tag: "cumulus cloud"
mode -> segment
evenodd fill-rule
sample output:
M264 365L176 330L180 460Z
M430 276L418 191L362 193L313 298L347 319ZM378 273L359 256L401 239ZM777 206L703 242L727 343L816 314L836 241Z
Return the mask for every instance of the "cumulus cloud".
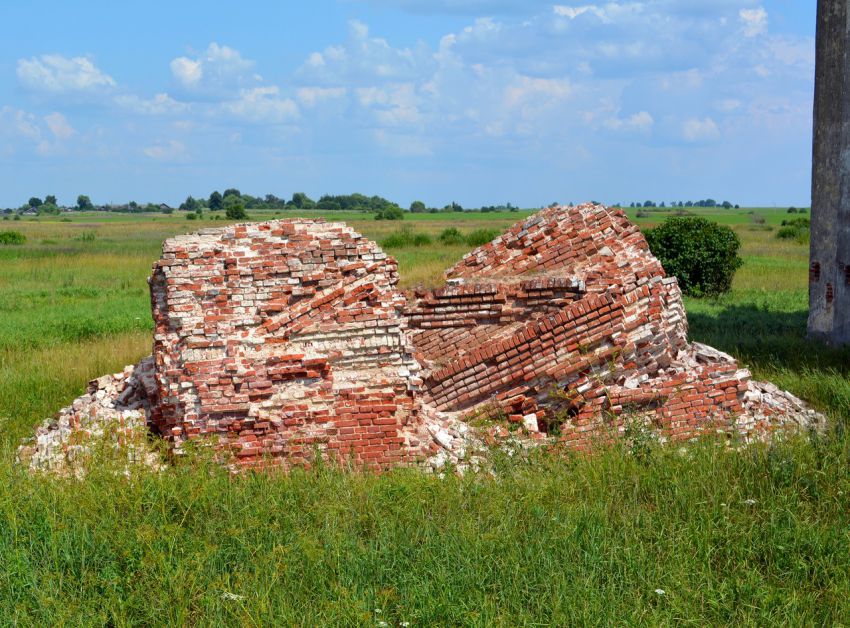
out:
M420 77L432 62L427 50L408 48L394 48L385 39L371 36L368 27L361 22L354 20L349 23L349 38L344 44L328 47L322 51L311 53L296 74L305 85L320 86L343 86L361 83L392 82L408 80Z
M330 87L300 87L296 92L298 100L306 107L313 107L325 102L339 100L345 98L348 92L347 88L338 87L334 88Z
M717 139L720 135L720 131L715 121L709 117L703 119L693 118L687 120L683 123L682 130L683 138L689 142L703 142Z
M114 79L97 68L88 57L74 57L70 58L56 54L47 54L27 59L19 59L17 63L17 75L22 85L27 88L34 91L55 94L74 92L84 92L114 87L116 83Z
M38 119L34 114L7 106L4 106L0 108L0 137L4 137L8 141L23 139L33 141L40 141L42 134Z
M768 24L768 15L766 11L762 6L754 9L741 9L738 13L744 29L744 35L748 37L755 37L763 34L767 32Z
M654 119L647 111L641 111L624 118L609 118L604 121L604 126L609 129L615 131L648 131L654 126Z
M241 90L238 99L224 103L221 107L223 111L238 118L255 123L262 123L279 124L295 120L299 114L298 106L293 100L281 96L279 88L272 86Z
M190 107L189 103L181 102L176 100L166 93L158 93L148 100L135 94L123 94L116 97L115 101L118 106L137 114L146 115L161 115L180 114L186 112Z
M560 5L555 5L553 8L555 15L573 20L585 14L594 16L604 22L611 22L604 8L599 7L595 5L588 5L575 7Z
M65 116L57 112L55 112L43 117L50 131L57 140L67 140L78 132L73 128L65 117Z
M171 73L177 85L187 92L205 92L223 94L232 89L254 85L260 82L263 78L255 72L255 62L244 58L238 50L213 42L203 52L193 57L183 56L173 59L170 64Z

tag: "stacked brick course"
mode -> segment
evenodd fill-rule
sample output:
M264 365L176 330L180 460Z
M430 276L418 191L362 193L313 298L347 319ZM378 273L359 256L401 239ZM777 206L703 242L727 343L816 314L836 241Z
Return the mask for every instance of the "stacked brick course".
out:
M595 205L543 210L467 256L446 273L447 286L403 296L397 289L397 265L374 244L344 225L304 220L237 225L167 240L150 281L155 330L153 359L155 383L144 404L149 426L180 452L188 440L213 438L221 450L232 453L235 466L308 463L316 449L328 457L378 469L429 461L435 468L448 461L461 463L481 441L465 420L483 414L521 424L531 441L558 441L582 450L622 434L628 421L639 420L663 440L689 440L710 429L740 434L746 439L761 438L780 428L821 425L823 418L792 396L757 382L728 355L687 341L687 324L678 283L666 275L641 234L622 212Z
M308 461L316 448L336 458L352 458L359 464L383 467L407 462L420 451L402 432L413 417L417 365L411 358L402 313L406 300L395 288L398 278L397 265L374 244L344 225L310 221L285 221L251 225L241 225L168 240L151 278L151 294L156 332L154 345L159 401L152 423L154 430L173 442L177 451L187 439L214 436L243 464L255 464L268 457L289 463Z
M621 434L627 421L640 418L666 440L689 440L708 430L739 431L749 438L785 425L786 416L798 416L797 410L777 401L774 408L761 396L762 408L745 407L752 385L750 374L725 354L687 342L687 322L676 278L668 278L637 227L619 210L591 204L569 209L555 207L543 210L467 256L445 274L455 287L417 294L409 313L417 355L425 368L424 398L441 411L471 413L486 403L486 412L501 412L532 431L557 433L560 440L581 449ZM530 308L517 307L508 296L529 297ZM738 418L755 413L774 420L749 421Z

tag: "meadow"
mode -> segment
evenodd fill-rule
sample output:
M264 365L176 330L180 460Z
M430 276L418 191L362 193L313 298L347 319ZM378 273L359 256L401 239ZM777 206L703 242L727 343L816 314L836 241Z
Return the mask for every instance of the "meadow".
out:
M850 624L850 350L826 349L806 341L808 246L775 237L785 209L691 210L731 226L741 236L743 263L730 294L716 299L686 299L692 338L734 354L757 375L801 396L831 417L829 432L735 451L708 439L684 450L652 446L637 457L627 442L587 457L556 451L520 461L497 459L497 476L433 477L402 469L379 476L322 468L285 475L263 473L232 477L199 456L159 474L145 473L125 478L104 467L82 482L31 477L14 464L15 447L38 423L80 394L89 379L133 363L150 352L152 323L146 278L167 236L225 223L210 218L189 222L181 215L88 214L1 222L0 228L23 232L27 244L0 246L0 625L379 625L752 624ZM439 242L439 234L452 226L467 235L481 229L503 230L529 212L409 215L402 223L375 221L370 215L336 212L324 217L345 221L380 243L404 230L430 236L430 244L386 247L399 262L403 288L433 284L471 247ZM322 212L253 212L251 219L318 215ZM655 212L640 218L628 211L642 228L659 223L667 214Z

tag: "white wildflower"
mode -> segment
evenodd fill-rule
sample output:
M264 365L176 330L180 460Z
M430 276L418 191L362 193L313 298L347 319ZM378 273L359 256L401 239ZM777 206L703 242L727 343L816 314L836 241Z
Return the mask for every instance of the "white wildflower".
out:
M655 592L657 595L662 596L666 594L666 591L662 589L658 588L660 589L656 589Z

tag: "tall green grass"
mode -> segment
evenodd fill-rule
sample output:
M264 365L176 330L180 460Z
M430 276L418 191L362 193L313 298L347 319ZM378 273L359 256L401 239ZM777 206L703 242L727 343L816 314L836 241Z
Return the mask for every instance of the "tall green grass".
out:
M251 474L235 477L200 462L127 479L102 469L83 483L34 479L4 467L0 502L0 608L9 622L27 625L381 625L566 625L583 624L836 625L850 617L848 554L850 550L850 469L847 449L830 440L800 440L771 447L758 446L738 452L705 441L684 453L653 448L642 463L622 449L605 450L592 457L539 455L527 461L502 464L497 476L435 477L402 470L379 476L322 469L290 475Z
M189 229L183 216L72 216L70 224L51 219L13 223L28 238L25 245L0 248L0 615L9 625L403 625L496 625L661 624L842 625L850 619L850 476L847 425L850 420L850 353L816 346L805 339L807 248L754 225L749 210L714 210L715 218L733 226L742 238L744 263L730 294L714 300L686 300L693 338L733 353L756 374L798 394L829 414L832 424L826 437L803 436L777 445L732 450L709 439L685 450L653 446L634 457L626 443L588 457L556 452L519 460L496 457L497 474L438 478L403 469L379 476L322 468L290 475L250 473L234 477L200 459L189 459L161 473L138 473L128 479L106 464L84 482L31 477L13 464L16 445L38 422L81 393L87 380L134 362L150 351L150 313L145 279L164 238ZM465 236L479 230L500 231L524 214L408 215L409 232L425 234L431 242L389 249L400 265L403 287L434 284L470 247ZM380 242L399 229L362 215L333 215ZM782 209L757 210L771 227L787 217ZM464 240L443 242L439 235L453 228ZM223 225L204 216L192 228ZM642 225L663 219L652 212Z

